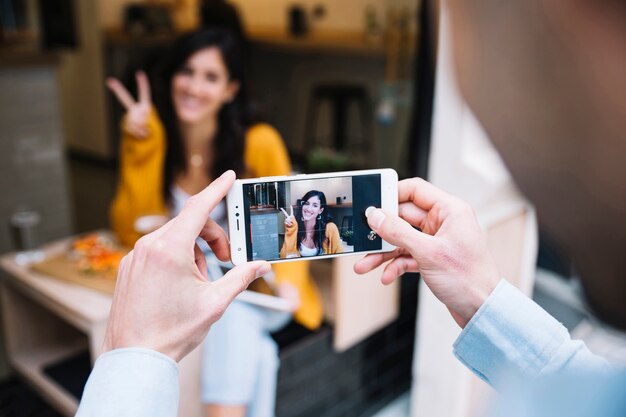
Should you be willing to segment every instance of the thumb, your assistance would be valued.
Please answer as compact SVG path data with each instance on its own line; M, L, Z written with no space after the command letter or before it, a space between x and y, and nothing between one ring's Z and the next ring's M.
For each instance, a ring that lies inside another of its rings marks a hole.
M367 215L368 224L380 237L392 245L406 249L411 253L419 247L427 247L431 245L433 237L423 233L416 229L403 219L395 215L387 213L380 209L373 209Z
M214 287L222 297L224 297L229 304L233 301L235 297L245 290L252 281L270 272L271 268L270 263L263 261L254 261L236 267L232 269L221 278L213 283Z

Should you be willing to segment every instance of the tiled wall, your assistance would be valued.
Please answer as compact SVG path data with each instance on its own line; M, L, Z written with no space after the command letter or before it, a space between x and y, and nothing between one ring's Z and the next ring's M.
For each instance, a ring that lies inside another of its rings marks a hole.
M281 361L277 393L277 417L314 417L371 416L410 387L417 301L417 276L408 274L403 277L402 288L401 310L398 320L345 352L337 353L332 349L332 329L328 327L282 349L280 353Z
M0 254L14 249L9 227L9 217L19 208L29 208L38 211L42 218L38 231L42 242L66 236L71 232L71 215L69 207L66 168L64 159L62 131L60 124L59 105L56 83L56 74L53 66L35 66L37 67L0 68L0 162Z

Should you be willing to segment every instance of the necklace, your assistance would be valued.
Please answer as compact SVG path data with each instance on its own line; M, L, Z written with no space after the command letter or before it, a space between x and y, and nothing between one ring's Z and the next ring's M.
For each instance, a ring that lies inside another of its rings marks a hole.
M189 161L190 165L195 168L197 168L202 167L202 166L204 162L202 155L198 154L194 154L190 157Z

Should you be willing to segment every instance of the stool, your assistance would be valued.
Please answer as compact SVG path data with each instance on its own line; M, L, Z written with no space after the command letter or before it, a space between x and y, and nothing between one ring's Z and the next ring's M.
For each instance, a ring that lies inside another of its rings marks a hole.
M361 85L337 84L325 84L314 87L309 99L306 127L307 146L314 147L317 143L316 128L318 121L319 106L324 101L330 101L332 108L332 138L333 148L337 151L349 151L351 147L366 151L370 145L369 128L372 118L371 102L366 88ZM351 141L348 135L348 109L350 104L356 104L359 108L359 119L361 131L359 137L353 137Z

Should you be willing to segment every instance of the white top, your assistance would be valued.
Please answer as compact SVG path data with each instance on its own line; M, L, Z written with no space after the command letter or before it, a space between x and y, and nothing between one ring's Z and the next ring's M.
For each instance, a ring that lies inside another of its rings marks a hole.
M232 268L232 264L219 261L213 253L208 244L203 239L197 238L196 243L205 255L207 262L208 275L211 280L220 279L223 275L223 271L221 267ZM182 210L186 201L191 196L174 183L171 187L172 199L170 213L172 217L178 215ZM226 205L223 200L214 208L209 217L214 220L228 234Z
M171 188L172 198L172 204L170 212L172 217L178 215L182 210L186 201L191 196L177 185L173 184ZM224 201L221 201L214 209L211 213L210 217L220 225L225 230L227 230L227 216L226 205Z
M316 247L312 248L307 247L301 243L300 243L299 247L300 251L300 255L303 257L307 257L312 256L321 255L325 254L323 248L318 254L318 250Z

